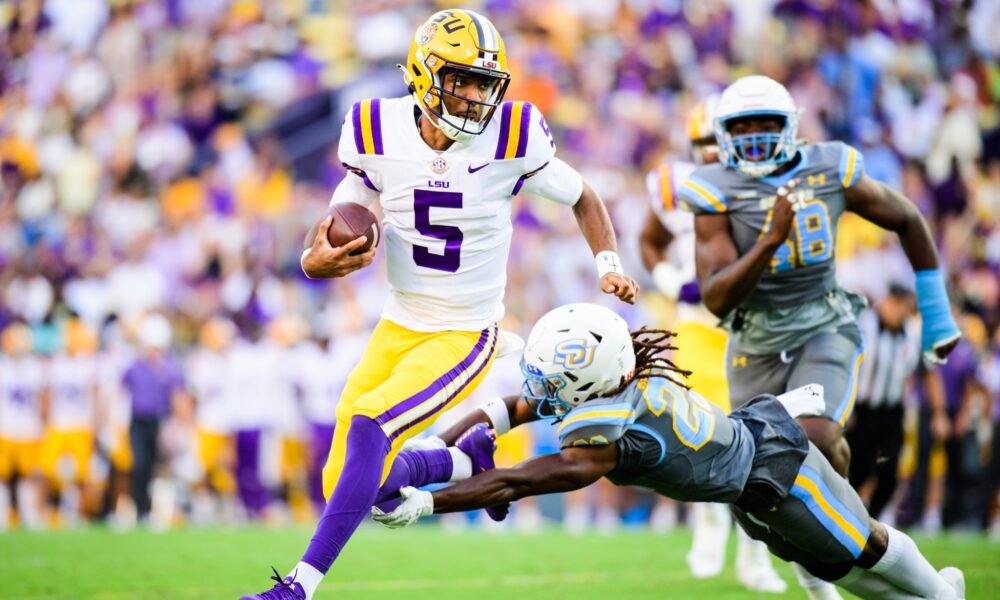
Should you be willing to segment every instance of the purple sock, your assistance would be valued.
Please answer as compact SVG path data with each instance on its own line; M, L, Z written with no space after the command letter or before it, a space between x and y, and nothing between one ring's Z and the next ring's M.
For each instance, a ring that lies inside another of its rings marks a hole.
M344 464L338 481L320 519L313 537L302 559L325 574L333 563L348 540L359 525L368 515L377 495L385 458L390 447L390 443L377 423L366 416L353 416L347 437Z
M401 498L398 493L399 489L405 486L421 487L433 483L446 483L451 479L453 468L453 462L449 449L436 449L423 451L405 452L398 454L391 467L389 475L380 489L375 502L376 506L385 512L391 512L400 504Z

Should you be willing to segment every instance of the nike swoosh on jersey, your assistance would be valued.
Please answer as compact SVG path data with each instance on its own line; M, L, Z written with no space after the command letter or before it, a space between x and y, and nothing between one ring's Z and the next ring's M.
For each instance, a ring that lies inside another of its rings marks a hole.
M484 164L477 167L473 167L472 165L469 165L468 170L469 174L474 173L492 164L488 162Z

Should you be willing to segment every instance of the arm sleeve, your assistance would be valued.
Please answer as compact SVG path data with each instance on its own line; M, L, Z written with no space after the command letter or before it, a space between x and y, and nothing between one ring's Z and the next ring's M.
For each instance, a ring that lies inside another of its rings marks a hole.
M704 166L688 176L676 189L677 195L687 208L695 215L708 214L719 214L727 212L726 198L720 189L712 183L703 171Z
M604 445L614 443L624 435L628 428L636 420L636 414L631 404L624 402L618 402L611 404L599 404L575 409L569 413L558 427L558 435L561 448L586 445Z
M838 174L841 184L844 188L850 188L858 181L864 173L864 159L862 153L852 146L841 143L837 143L841 148L841 152L838 167Z
M347 170L348 174L335 191L330 203L349 201L358 203L368 207L374 203L381 188L381 182L377 173L367 171L363 160L358 150L352 120L349 113L346 117L342 128L338 148L338 156L343 167Z
M522 191L543 197L557 203L574 206L583 193L583 178L574 168L556 157L552 157L551 161L544 165L540 169L523 175L515 188L514 194Z

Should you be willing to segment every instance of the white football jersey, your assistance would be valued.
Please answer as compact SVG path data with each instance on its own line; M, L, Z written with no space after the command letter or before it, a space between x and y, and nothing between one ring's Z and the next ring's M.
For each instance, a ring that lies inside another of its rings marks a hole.
M228 397L231 387L227 369L227 353L210 350L206 348L200 348L189 356L187 377L196 402L195 420L200 430L216 433L228 433L231 427L228 409Z
M51 397L51 404L49 420L50 427L56 430L93 430L96 424L96 393L98 381L97 363L94 356L58 354L50 361Z
M662 224L674 237L669 249L668 258L673 265L681 269L694 267L695 255L694 215L687 209L685 204L677 202L676 190L698 166L681 160L661 164L647 175L646 182L652 208Z
M0 355L0 438L19 441L36 440L41 437L43 430L41 414L40 396L45 386L45 372L42 360L32 355L17 357Z
M511 199L518 191L533 191L531 178L554 158L555 146L541 112L526 102L508 102L499 107L485 131L467 143L456 143L443 153L433 150L422 140L415 120L419 113L411 97L365 100L354 105L343 126L338 153L346 169L363 180L365 193L349 200L370 205L379 197L383 215L383 235L391 289L382 316L410 329L420 331L462 330L479 331L502 318L507 259L511 240Z

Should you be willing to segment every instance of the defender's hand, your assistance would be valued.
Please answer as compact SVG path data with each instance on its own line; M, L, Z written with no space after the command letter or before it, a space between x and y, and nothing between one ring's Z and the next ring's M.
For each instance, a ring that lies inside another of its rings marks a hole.
M779 246L788 239L795 217L795 213L805 205L800 192L793 191L799 183L799 179L794 179L778 188L774 205L772 210L770 226L763 238L772 245Z
M621 274L610 272L604 275L600 281L600 287L603 292L617 296L621 300L630 304L634 304L639 291L639 286L633 279Z
M391 529L406 527L416 522L420 517L427 516L433 513L433 499L430 492L418 490L407 485L399 490L404 500L395 510L387 514L376 507L371 508L372 519Z
M320 225L312 246L304 252L300 261L303 271L309 278L318 279L338 278L370 265L374 258L376 250L374 244L368 252L355 256L350 256L351 252L365 244L367 240L366 236L362 236L340 247L333 247L329 242L327 234L333 218L328 216Z

